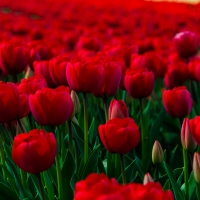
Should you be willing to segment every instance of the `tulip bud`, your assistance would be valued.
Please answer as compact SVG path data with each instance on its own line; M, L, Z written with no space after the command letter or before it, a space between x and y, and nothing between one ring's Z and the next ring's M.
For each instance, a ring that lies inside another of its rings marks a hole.
M198 152L195 152L194 155L193 160L193 164L194 178L197 183L200 184L200 156Z
M159 142L156 140L153 146L152 153L152 162L156 165L161 164L164 158L163 150Z
M143 184L144 185L148 184L150 182L154 182L154 181L150 174L148 173L146 173L144 177Z
M125 103L123 103L125 102L121 100L117 100L113 99L110 104L108 112L108 116L109 120L115 118L124 118L128 117L128 110Z
M74 108L72 116L73 116L79 113L81 108L80 106L80 102L78 96L75 91L72 90L71 92L71 96L73 104L74 104Z
M196 149L197 145L192 136L190 131L189 124L189 119L187 118L185 118L182 125L181 132L181 141L183 148L189 151L189 152L193 152Z

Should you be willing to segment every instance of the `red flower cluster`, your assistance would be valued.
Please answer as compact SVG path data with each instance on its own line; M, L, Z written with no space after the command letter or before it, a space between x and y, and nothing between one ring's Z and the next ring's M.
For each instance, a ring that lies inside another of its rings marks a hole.
M174 199L173 195L171 191L163 191L161 186L160 184L155 182L151 182L145 185L140 184L132 183L125 185L121 185L117 183L116 179L112 178L113 179L109 179L103 174L97 175L99 174L91 174L84 180L80 181L76 183L75 188L75 194L74 199L77 200L90 200L88 199L97 200L107 200L105 199L114 200L143 200L147 199L156 200L172 200Z

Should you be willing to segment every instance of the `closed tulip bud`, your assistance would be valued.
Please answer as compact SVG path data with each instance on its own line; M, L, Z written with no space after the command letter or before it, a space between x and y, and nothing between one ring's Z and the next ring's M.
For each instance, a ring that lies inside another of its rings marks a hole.
M74 92L72 89L71 94L72 101L74 105L74 110L72 116L73 116L79 113L81 108L80 106L80 102L78 96L75 91Z
M117 100L113 99L110 104L108 112L108 117L109 119L118 118L124 118L128 117L128 110L125 103L123 103L125 102L121 100Z
M193 160L193 164L194 178L197 183L200 184L200 156L198 152L195 152L194 155Z
M161 164L164 158L163 150L159 142L156 140L153 146L152 153L152 162L156 165L157 165Z
M193 152L196 149L197 145L193 138L191 133L190 130L189 123L189 119L187 118L185 118L182 125L181 132L181 141L183 148L189 151L189 152Z
M144 177L143 184L145 185L149 183L150 182L154 182L154 181L150 174L148 173L146 173Z

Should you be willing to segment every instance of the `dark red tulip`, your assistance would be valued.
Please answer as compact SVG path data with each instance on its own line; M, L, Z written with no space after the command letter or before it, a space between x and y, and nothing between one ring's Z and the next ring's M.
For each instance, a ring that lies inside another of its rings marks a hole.
M20 73L25 70L29 63L29 50L26 44L23 40L17 39L13 39L3 44L0 49L0 58L2 62L4 69L2 70L6 72L5 73L11 74Z
M87 62L83 63L79 62L69 62L67 65L66 71L66 75L68 83L71 89L77 92L92 93L93 93L99 89L103 83L103 82L105 78L105 73L104 69L102 65L94 62Z
M68 119L69 119L73 112L74 107L73 104L70 94L69 88L64 86L61 86L55 89L45 88L38 91L34 94L35 95L30 94L29 99L29 103L30 109L36 121L41 125L48 126L46 125L52 126L56 126L62 124Z
M106 124L102 125L100 125L98 129L99 133L99 135L103 144L108 151L112 153L125 154L129 152L135 148L138 144L140 139L140 134L139 129L137 125L134 121L133 119L129 118L119 119L121 118L113 118L115 119L108 120Z
M34 94L39 90L45 88L47 88L47 84L46 81L43 76L39 75L35 76L33 76L27 79L22 79L19 85L17 86L20 94L28 94L26 95Z
M176 50L180 57L185 58L189 58L196 55L196 54L198 50L199 45L199 41L197 35L195 33L188 31L184 31L186 32L181 32L175 35L174 40L174 42Z
M190 134L191 132L193 138L198 145L200 146L200 116L196 116L195 118L189 120L189 126Z
M56 147L56 139L53 133L48 133L44 130L39 130L35 129L33 130L32 130L28 133L23 133L16 136L15 135L14 142L12 148L12 158L15 164L20 168L28 173L37 174L46 170L50 168L52 165L54 161L56 153L57 148Z
M165 90L163 93L163 95L162 99L164 107L167 113L171 116L177 118L181 118L185 117L191 112L193 104L193 101L189 92L185 86L181 86L183 87L177 87L171 90Z
M147 97L152 93L154 85L154 76L153 72L147 72L149 71L145 68L141 68L137 70L127 70L124 80L124 85L128 93L134 98L143 98Z

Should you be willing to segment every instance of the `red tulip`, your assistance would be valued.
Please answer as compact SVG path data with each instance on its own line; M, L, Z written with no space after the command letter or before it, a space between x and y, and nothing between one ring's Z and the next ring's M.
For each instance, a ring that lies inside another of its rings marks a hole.
M136 69L134 70L141 68L146 68L149 70L147 71L152 71L154 75L155 80L159 75L160 73L161 64L162 65L161 61L161 57L157 54L153 52L147 52L147 53L133 57L132 56L133 60L131 62L131 69Z
M152 93L154 85L154 77L153 72L148 72L146 68L140 68L142 69L134 70L127 70L124 80L124 85L128 93L134 98L142 98L147 97Z
M66 72L67 80L69 85L71 89L77 92L92 93L93 93L98 90L101 86L104 80L105 76L105 74L103 66L95 63L96 62L87 62L83 63L79 62L69 62L67 65Z
M127 118L128 116L128 110L124 101L120 100L117 100L113 99L110 104L108 112L108 119L121 118Z
M47 85L46 81L43 76L39 75L31 77L27 79L25 79L25 78L21 80L20 84L18 85L18 89L20 94L28 94L26 95L34 94L39 90L47 87Z
M180 118L186 117L191 111L192 110L193 102L191 96L189 92L185 86L181 86L183 87L177 87L172 90L165 90L163 93L163 99L162 97L164 107L168 114L173 117Z
M29 63L29 50L26 44L23 40L17 39L13 39L5 43L1 46L0 53L0 58L4 67L4 71L10 74L20 73L25 70Z
M192 136L196 143L200 146L200 116L196 116L195 118L189 120L189 124L190 132Z
M56 83L55 82L52 78L50 74L49 65L49 61L36 61L33 63L34 69L34 73L35 77L37 75L42 75L45 79L47 83L48 87L56 87Z
M156 200L172 200L174 199L173 194L171 191L164 191L162 190L162 186L157 182L151 182L146 184L146 185L135 183L130 183L126 185L121 185L117 183L116 179L113 178L109 179L103 174L98 174L92 173L84 180L82 180L76 183L75 188L75 192L74 199L77 200L90 200L88 199L97 200L134 200L132 199L143 200L147 199Z
M192 32L188 31L184 31L186 32L181 32L175 35L174 40L174 42L176 50L180 57L185 58L189 58L195 55L196 55L197 51L198 51L199 41L196 34Z
M2 123L6 123L10 122L14 120L20 119L26 116L30 112L28 100L28 95L26 94L20 94L17 87L14 83L8 83L0 82L0 91L1 89L0 97L1 101L0 112L0 122Z
M56 84L58 86L62 85L66 85L67 86L68 84L66 76L66 70L67 64L69 60L70 59L68 54L63 54L65 55L58 56L54 58L49 61L49 69L51 77Z
M52 165L54 161L56 153L56 141L55 136L51 133L47 133L43 130L39 130L36 129L32 130L28 133L23 133L18 135L14 138L14 142L12 148L12 158L15 164L20 168L25 171L29 173L37 174L50 168Z
M188 72L191 79L196 81L200 82L200 59L197 59L190 61L188 65Z
M122 74L121 67L117 62L108 62L104 64L103 64L105 77L103 82L100 88L93 93L94 95L98 97L113 96L117 93L120 83Z
M38 91L34 94L35 95L30 94L29 99L29 103L30 109L36 121L41 125L47 126L45 125L54 126L59 125L63 123L68 119L69 119L73 112L74 107L73 104L71 97L70 98L69 88L64 86L60 86L59 88L53 89L45 88Z
M167 88L172 89L175 87L180 86L182 85L184 81L186 81L188 77L187 68L186 64L185 63L177 62L179 63L175 63L171 65L169 65L166 73L164 77L164 83Z
M139 129L137 125L134 121L133 119L129 118L119 119L121 118L114 118L116 119L108 120L107 124L101 125L100 125L98 129L101 140L105 147L109 152L121 154L125 154L129 152L135 148L138 144L140 139L140 134Z

